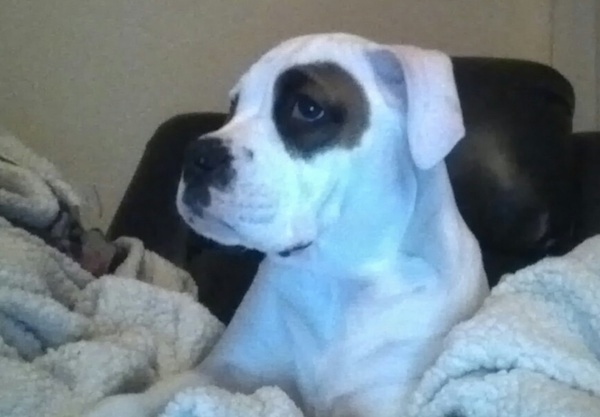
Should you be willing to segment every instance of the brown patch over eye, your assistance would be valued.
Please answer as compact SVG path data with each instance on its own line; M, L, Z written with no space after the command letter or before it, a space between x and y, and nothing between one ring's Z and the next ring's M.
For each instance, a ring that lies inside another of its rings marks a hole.
M273 108L273 119L286 147L291 154L305 158L309 158L323 150L337 146L351 148L357 145L368 124L369 118L368 102L360 84L346 71L336 64L325 62L297 66L289 69L280 75L275 84L275 96Z

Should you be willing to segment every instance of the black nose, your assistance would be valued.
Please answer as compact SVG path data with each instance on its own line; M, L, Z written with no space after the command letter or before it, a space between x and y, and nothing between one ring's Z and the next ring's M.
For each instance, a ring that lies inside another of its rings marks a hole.
M231 165L232 159L229 149L224 144L222 140L217 138L207 137L196 140L190 144L186 152L184 161L183 172L184 181L188 184L192 184L196 186L207 186L212 185L218 187L225 187L230 182L233 173Z

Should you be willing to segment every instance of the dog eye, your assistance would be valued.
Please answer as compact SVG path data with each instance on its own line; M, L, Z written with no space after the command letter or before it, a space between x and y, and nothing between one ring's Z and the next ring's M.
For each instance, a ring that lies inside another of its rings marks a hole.
M309 122L313 122L319 120L324 116L325 112L322 106L320 106L317 102L306 95L302 94L299 94L296 99L292 112L291 117L303 121Z

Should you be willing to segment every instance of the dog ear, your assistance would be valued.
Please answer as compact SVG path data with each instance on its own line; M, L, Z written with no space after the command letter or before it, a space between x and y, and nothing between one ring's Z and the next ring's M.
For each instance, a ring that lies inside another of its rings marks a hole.
M393 101L393 106L406 109L406 126L409 146L412 157L418 168L425 170L434 166L442 160L465 134L461 108L450 58L442 52L401 45L394 45L376 49L367 54L385 97Z

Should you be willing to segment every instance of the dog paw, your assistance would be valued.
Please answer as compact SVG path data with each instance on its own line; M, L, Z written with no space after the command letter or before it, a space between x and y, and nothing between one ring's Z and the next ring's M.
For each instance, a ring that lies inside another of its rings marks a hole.
M141 395L135 394L125 394L108 397L102 400L85 413L83 417L155 417L152 412L147 406L143 400Z

